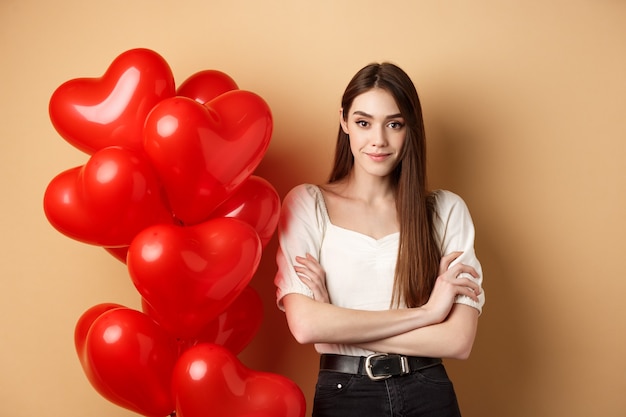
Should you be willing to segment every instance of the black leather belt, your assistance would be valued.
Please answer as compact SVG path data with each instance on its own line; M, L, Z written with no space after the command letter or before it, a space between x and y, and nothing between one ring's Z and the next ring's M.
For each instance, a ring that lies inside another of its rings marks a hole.
M324 370L352 374L366 375L373 380L382 380L394 376L404 375L443 363L440 358L434 358L407 356L395 354L378 353L366 357L331 354L322 354L320 358L320 370Z

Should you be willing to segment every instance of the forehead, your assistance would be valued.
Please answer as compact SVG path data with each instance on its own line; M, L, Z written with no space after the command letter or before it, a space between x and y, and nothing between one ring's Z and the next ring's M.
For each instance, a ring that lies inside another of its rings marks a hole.
M349 111L349 116L357 112L364 113L376 117L386 117L392 115L396 115L400 113L399 108L393 96L386 90L379 88L373 88L355 97Z

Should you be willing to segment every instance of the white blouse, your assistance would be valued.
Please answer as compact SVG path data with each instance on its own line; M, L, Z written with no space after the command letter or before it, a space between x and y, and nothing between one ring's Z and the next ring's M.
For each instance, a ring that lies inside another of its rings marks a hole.
M334 225L330 221L321 190L316 185L302 184L291 190L284 199L278 231L279 245L277 256L278 271L275 280L278 308L283 309L282 298L289 293L298 293L313 298L312 292L299 278L294 268L296 256L303 256L308 252L318 259L326 274L326 285L331 303L341 307L364 310L385 310L390 309L399 241L399 231L378 239ZM462 199L452 192L440 190L436 192L436 212L435 227L442 255L457 251L464 253L454 261L473 266L480 275L476 280L468 274L462 274L482 286L482 269L474 250L474 226L467 207ZM325 345L315 345L318 352L363 356L373 352L347 345ZM484 291L480 292L478 303L466 296L457 296L455 302L472 306L481 313L485 300Z

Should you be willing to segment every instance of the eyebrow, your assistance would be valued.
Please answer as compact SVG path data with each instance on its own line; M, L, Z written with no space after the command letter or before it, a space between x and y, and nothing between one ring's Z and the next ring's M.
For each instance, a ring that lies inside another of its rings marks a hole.
M375 117L365 112L357 110L352 113L353 115L357 115L370 118L374 118ZM396 114L394 114L386 116L385 119L391 119L398 118L402 118L401 112Z

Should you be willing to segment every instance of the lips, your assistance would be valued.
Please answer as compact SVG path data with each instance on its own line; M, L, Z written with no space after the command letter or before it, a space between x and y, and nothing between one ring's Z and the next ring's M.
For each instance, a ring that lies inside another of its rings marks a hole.
M390 157L391 155L391 153L366 153L367 156L374 161L378 162L383 161Z

